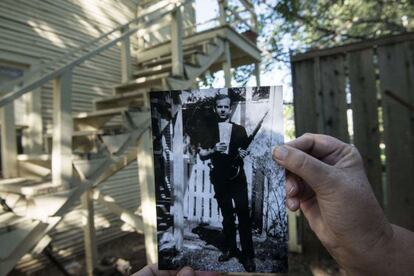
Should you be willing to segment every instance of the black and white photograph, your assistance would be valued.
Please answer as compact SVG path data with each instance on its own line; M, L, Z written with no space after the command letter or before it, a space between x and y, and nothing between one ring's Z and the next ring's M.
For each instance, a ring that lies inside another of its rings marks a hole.
M158 265L160 270L171 270L186 266L202 271L275 273L288 271L287 243L288 237L287 213L285 205L285 171L272 160L272 149L284 142L283 129L283 103L282 87L251 87L154 92L150 93L157 217Z

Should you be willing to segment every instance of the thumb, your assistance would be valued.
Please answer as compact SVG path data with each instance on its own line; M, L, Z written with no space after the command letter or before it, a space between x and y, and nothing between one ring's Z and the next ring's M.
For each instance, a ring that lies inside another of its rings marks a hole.
M190 267L187 266L183 268L178 272L177 276L195 276L195 271Z
M304 180L310 185L312 189L316 191L327 182L331 173L334 168L325 163L302 151L290 146L284 145L275 148L273 152L273 156L276 162L291 172L302 178Z

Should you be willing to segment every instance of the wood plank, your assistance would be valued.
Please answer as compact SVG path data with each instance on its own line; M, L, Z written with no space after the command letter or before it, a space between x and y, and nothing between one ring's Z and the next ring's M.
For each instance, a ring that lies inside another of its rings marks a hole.
M230 88L231 86L232 75L231 70L232 65L231 64L231 60L230 45L228 40L225 40L224 43L224 58L223 67L225 82L225 87Z
M414 211L414 122L413 116L414 112L394 99L397 98L406 103L414 105L414 98L413 94L414 88L413 80L414 72L413 68L414 64L414 57L413 42L406 42L393 45L379 47L378 51L380 74L380 83L382 100L386 150L387 180L387 199L386 212L391 222L414 231L414 221L412 215ZM393 94L395 97L388 96Z
M320 73L322 102L323 118L323 133L333 136L345 142L349 142L349 138L347 122L347 109L345 89L344 57L345 56L339 54L338 56L333 56L325 57L320 59Z
M54 185L69 188L72 178L72 134L73 130L72 107L72 71L66 71L65 73L54 80L54 88L53 93L54 101L53 108L54 112L53 117L54 128L53 137L52 162L52 181Z
M172 117L176 117L174 127L174 134L172 143L173 161L173 179L172 184L174 187L174 238L176 243L175 245L177 250L181 250L183 245L184 229L184 218L183 201L185 189L184 182L184 159L183 154L184 150L183 139L183 126L182 105L173 105Z
M17 158L17 148L16 135L15 120L14 102L12 102L0 108L1 124L1 149L2 169L1 167L3 177L8 178L18 177Z
M184 72L183 49L183 28L181 8L177 8L172 15L171 28L171 44L172 66L172 75L178 77L184 76Z
M121 45L121 70L122 82L128 82L132 77L131 54L130 46L131 47L130 41L130 37L128 36L122 40ZM125 32L129 30L129 27L125 27L121 32Z
M292 62L292 79L294 98L295 135L298 137L306 133L316 133L319 131L318 122L322 120L322 114L318 103L320 96L319 60L310 59L299 62ZM312 258L317 258L324 250L322 245L319 240L311 229L306 219L302 214L298 222L299 226L298 240L302 240L303 250L304 254L308 254ZM289 227L294 227L291 223Z
M86 272L88 276L94 276L94 269L97 267L98 255L95 230L94 215L93 191L90 187L81 197L81 201L83 217L82 216L83 222L84 244L85 248L86 268Z
M137 159L141 201L141 206L143 218L145 238L145 243L147 255L147 263L152 264L156 263L158 259L156 227L156 207L155 192L154 171L154 167L152 151L152 135L150 129L139 139L138 146ZM147 116L149 120L150 118L149 112Z
M296 138L308 132L314 133L317 132L317 115L316 104L315 102L317 93L314 80L314 64L313 60L307 60L305 61L292 63L292 80L294 99L293 97L294 105L295 128Z
M374 63L373 49L361 50L363 51L351 52L348 55L348 63L352 102L351 103L353 115L354 143L358 149L362 156L367 174L375 195L381 206L383 206L382 167L380 157L380 134L378 116L378 110L377 89Z

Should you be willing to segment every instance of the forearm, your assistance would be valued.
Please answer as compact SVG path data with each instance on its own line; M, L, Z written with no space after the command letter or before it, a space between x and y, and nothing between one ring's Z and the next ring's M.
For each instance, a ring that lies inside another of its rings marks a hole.
M389 240L372 248L372 250L364 253L360 256L356 255L353 258L356 262L347 264L344 268L348 275L413 275L414 267L414 233L396 225L391 225L393 230L393 235Z

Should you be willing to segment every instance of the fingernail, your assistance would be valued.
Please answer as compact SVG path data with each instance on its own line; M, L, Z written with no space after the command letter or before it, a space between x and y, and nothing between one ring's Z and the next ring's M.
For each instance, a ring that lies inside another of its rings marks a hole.
M177 275L178 276L194 276L195 274L195 273L193 269L189 267L183 267L185 268L181 269Z
M286 157L288 153L288 149L287 151L286 147L282 146L277 146L279 147L276 147L274 151L274 155L275 159L280 160L284 160Z

